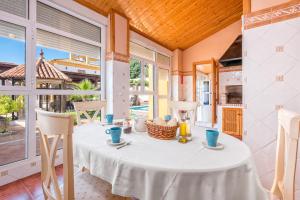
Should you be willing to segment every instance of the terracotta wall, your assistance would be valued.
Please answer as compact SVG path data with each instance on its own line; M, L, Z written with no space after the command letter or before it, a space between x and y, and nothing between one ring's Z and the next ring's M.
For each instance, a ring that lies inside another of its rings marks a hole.
M130 37L127 35L129 34L128 29L128 20L125 18L117 14L115 16L115 52L125 55L128 55L128 39L126 38Z
M213 57L217 59L219 59L224 53L227 49L241 32L241 21L237 21L220 31L207 38L187 49L183 51L183 71L192 71L192 63L198 61L207 60L212 58Z
M288 0L252 0L251 3L251 10L252 12L263 9L277 5L283 3L290 1Z

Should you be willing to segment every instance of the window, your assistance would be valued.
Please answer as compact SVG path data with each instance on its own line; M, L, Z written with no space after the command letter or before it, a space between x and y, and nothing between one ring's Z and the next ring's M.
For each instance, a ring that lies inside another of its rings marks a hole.
M53 33L38 29L37 32L37 37L36 60L41 60L41 62L37 62L37 88L42 89L68 89L72 90L80 88L79 85L84 81L88 81L92 84L90 90L100 90L100 77L101 69L100 64L101 48L97 46L92 45ZM44 73L44 69L51 71L57 70L57 73Z
M131 94L130 99L130 116L133 117L140 115L146 116L150 119L153 119L154 113L153 88L154 90L154 65L147 62L134 58L130 60L130 90Z
M134 116L140 115L148 117L148 119L152 119L158 116L162 118L169 113L168 109L169 91L169 75L170 59L169 57L146 48L142 46L132 42L130 44L130 52L131 56L130 65L130 112L131 117L136 117Z
M39 134L36 128L36 119L35 108L40 108L44 110L55 112L66 112L71 113L75 116L74 108L72 102L76 101L95 100L102 98L104 94L103 85L104 50L103 37L106 26L97 23L50 2L30 1L30 3L36 10L29 9L29 0L0 0L0 7L0 101L0 166L7 165L17 161L27 160L32 161L39 153ZM28 17L28 16L36 16L36 20Z
M0 95L0 166L27 158L26 147L27 139L26 126L27 114L25 108L27 104L27 97L15 95Z
M134 118L137 116L141 116L145 117L149 119L153 119L154 108L153 105L154 102L153 95L142 95L132 94L134 95L130 95L130 118Z
M168 102L169 86L169 70L161 68L159 68L158 71L158 106L159 114L158 112L159 117L164 118L165 115L169 114Z
M26 58L26 43L25 38L26 32L26 28L21 26L3 21L0 20L0 74L1 86L22 86L26 85L26 62L25 64Z

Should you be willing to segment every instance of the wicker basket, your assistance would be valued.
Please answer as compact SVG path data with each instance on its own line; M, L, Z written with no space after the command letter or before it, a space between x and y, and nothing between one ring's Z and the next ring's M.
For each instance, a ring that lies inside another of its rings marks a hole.
M148 120L146 123L147 128L148 132L148 134L152 137L163 140L171 140L175 138L176 136L177 128L179 127L178 124L175 126L163 126L154 124L152 120Z

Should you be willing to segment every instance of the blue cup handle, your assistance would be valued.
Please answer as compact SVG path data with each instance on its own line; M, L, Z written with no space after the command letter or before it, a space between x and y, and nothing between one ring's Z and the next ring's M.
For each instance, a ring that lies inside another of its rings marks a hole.
M111 130L110 129L106 129L105 132L106 134L110 134L111 132Z

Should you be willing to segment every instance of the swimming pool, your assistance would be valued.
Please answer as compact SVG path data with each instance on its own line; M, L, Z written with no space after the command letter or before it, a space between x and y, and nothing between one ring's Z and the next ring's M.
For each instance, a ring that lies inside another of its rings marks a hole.
M149 105L145 105L141 106L132 106L131 105L130 110L145 111L148 111L149 109Z

